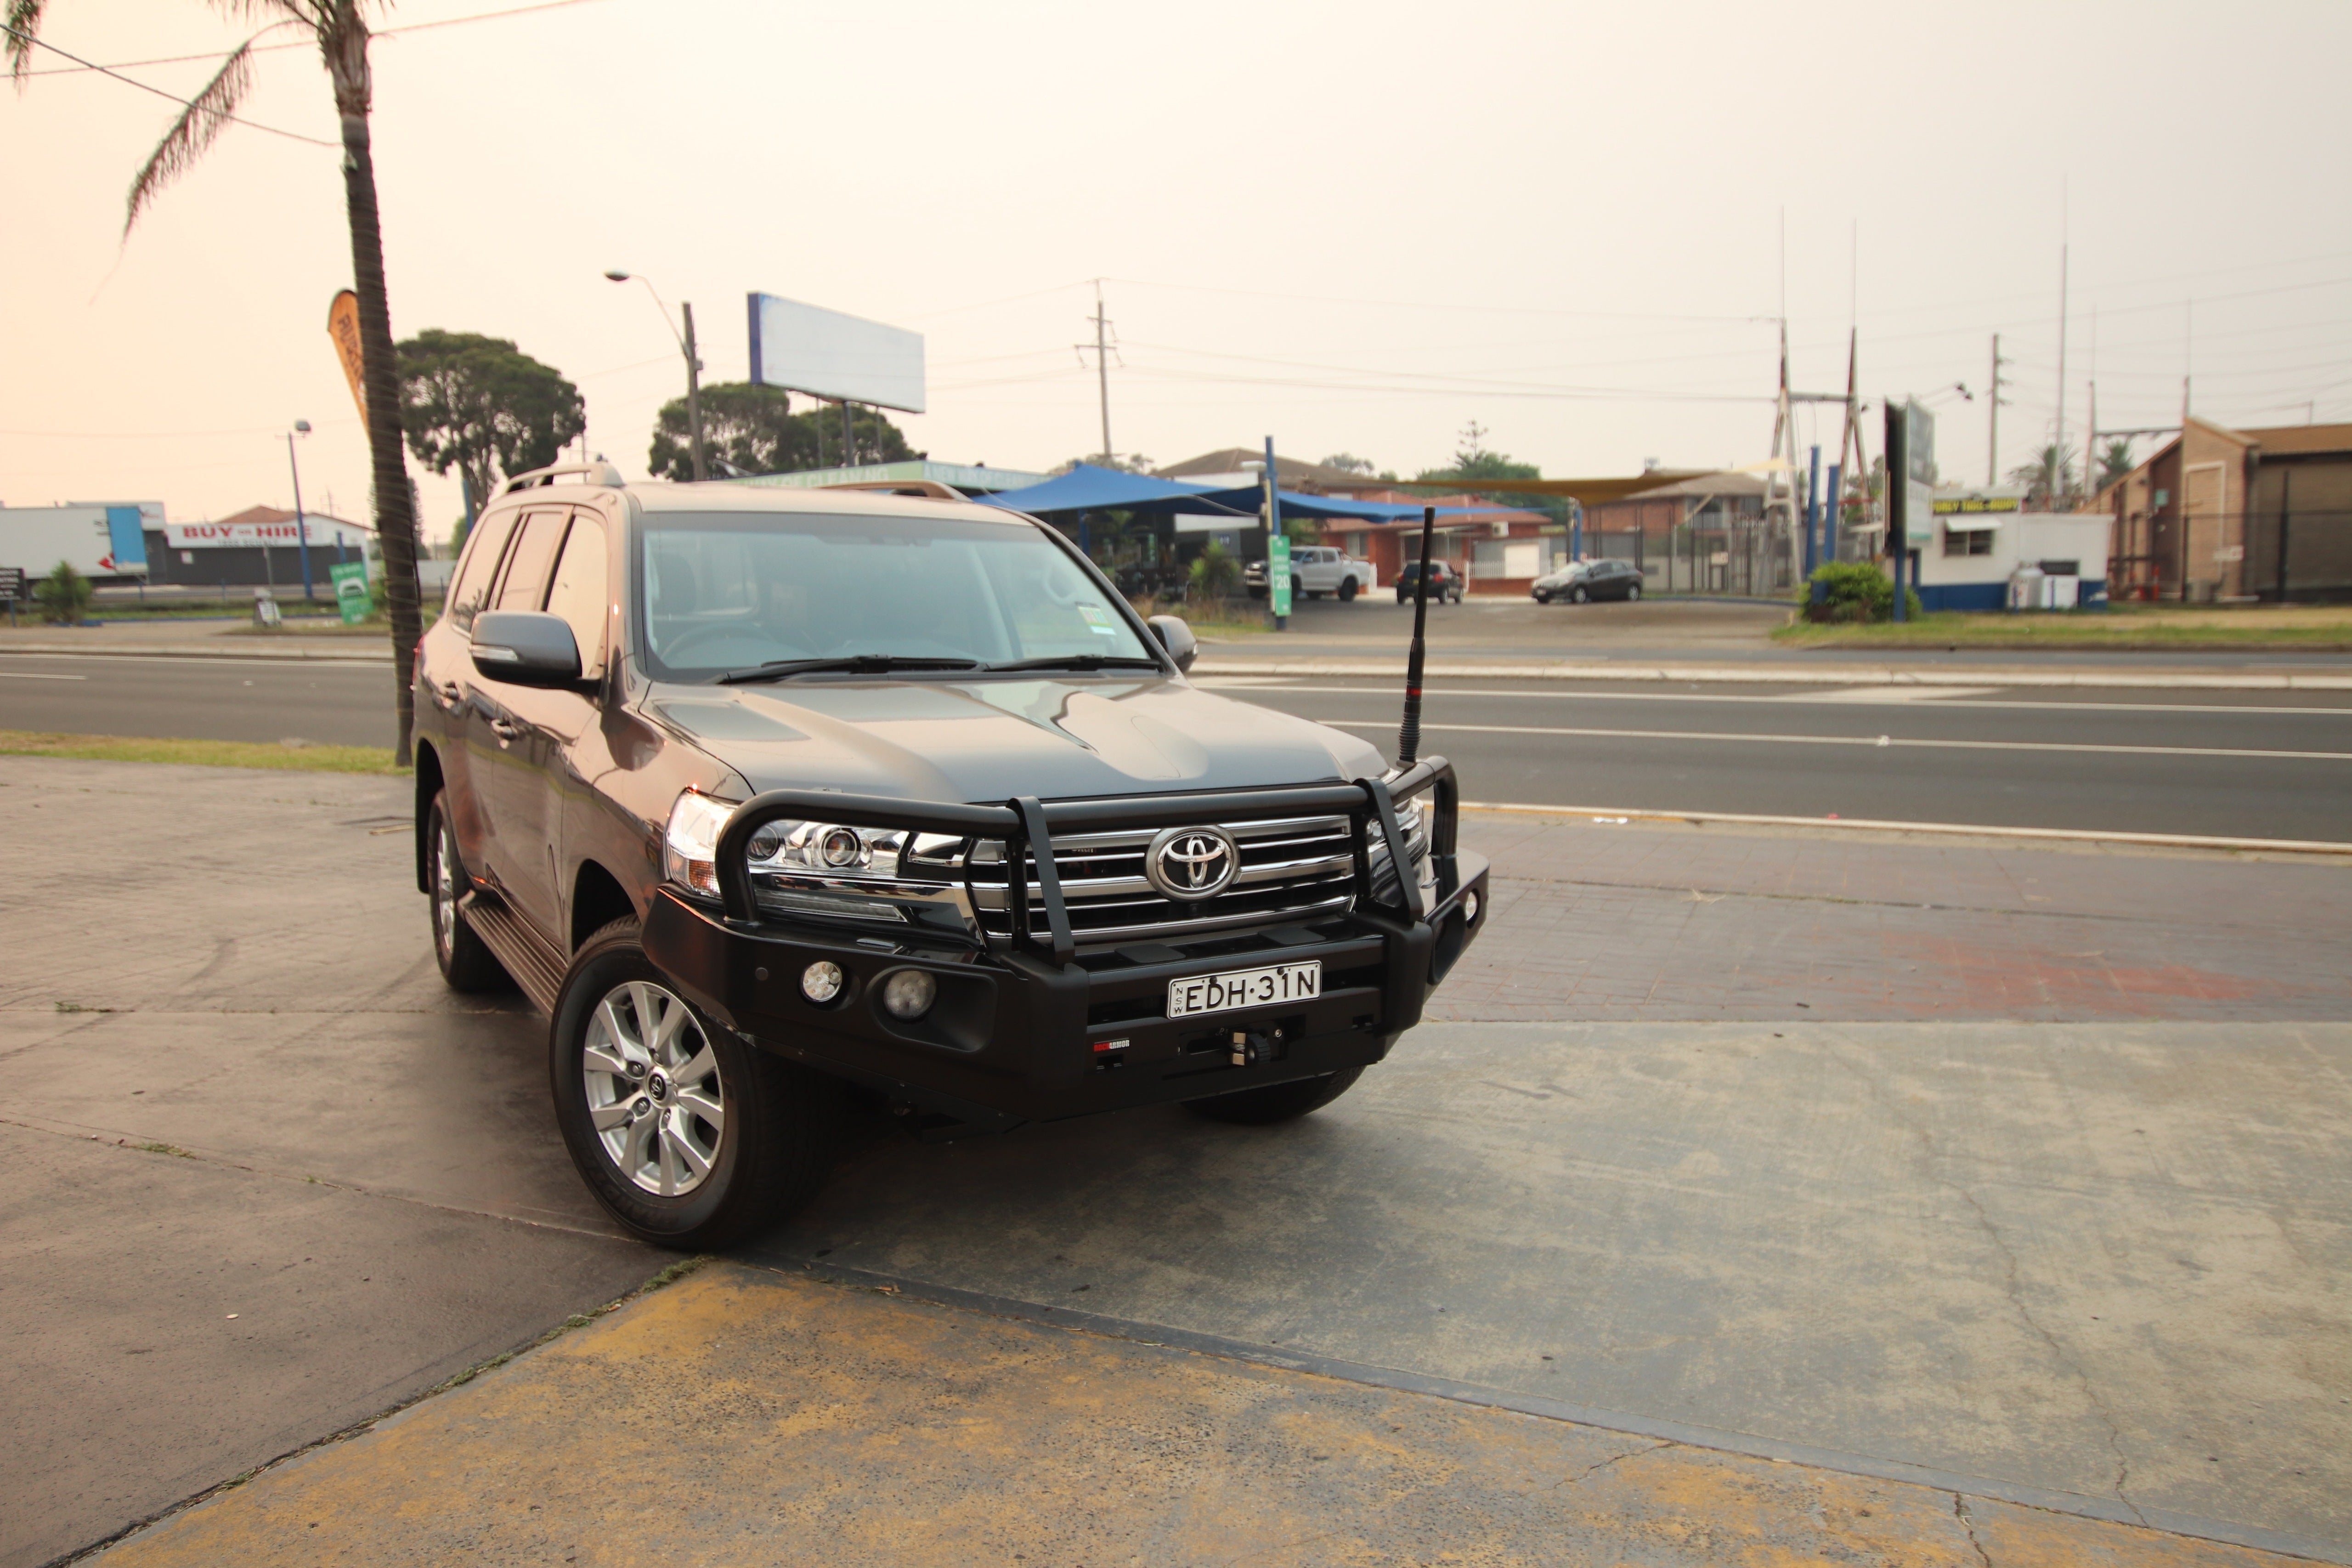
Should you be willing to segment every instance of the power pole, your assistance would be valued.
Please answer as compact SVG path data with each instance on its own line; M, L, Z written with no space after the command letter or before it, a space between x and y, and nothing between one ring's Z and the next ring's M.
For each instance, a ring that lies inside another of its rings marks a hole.
M1993 333L1991 339L1991 364L1990 378L1988 490L2000 484L1999 451L1999 411L2004 401L2000 395L2001 370L2004 361L2000 351L2000 333Z
M700 365L697 351L694 322L690 303L682 302L681 309L684 325L683 353L687 361L688 378L688 416L691 443L692 479L698 483L708 479L702 421L699 409L698 379Z
M1104 466L1110 467L1113 461L1108 409L1108 323L1106 317L1100 279L1095 280L1097 310L1089 319L1097 328L1094 343L1076 345L1082 360L1087 348L1091 347L1095 353L1097 371L1101 429L1101 459Z
M2068 268L2068 246L2062 241L2061 290L2057 363L2057 393L2056 419L2050 483L2053 503L2062 486L2065 445L2065 428Z
M853 467L856 465L856 451L852 404L845 397L840 402L844 459L844 467Z

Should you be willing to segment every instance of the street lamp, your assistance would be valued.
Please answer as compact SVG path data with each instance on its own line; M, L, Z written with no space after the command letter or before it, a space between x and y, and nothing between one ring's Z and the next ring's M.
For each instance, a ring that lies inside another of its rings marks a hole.
M695 331L690 302L682 302L683 337L675 327L670 328L687 363L688 392L688 416L693 480L702 482L708 478L698 395L698 374L701 367L696 351ZM610 269L604 276L617 284L635 279L646 285L668 325L668 309L649 279L620 269Z
M312 580L307 547L307 525L299 488L299 463L296 457L295 438L297 435L306 436L311 432L311 424L306 419L298 419L287 437L298 526L298 539L306 602L312 600ZM267 558L267 545L265 542L264 553Z

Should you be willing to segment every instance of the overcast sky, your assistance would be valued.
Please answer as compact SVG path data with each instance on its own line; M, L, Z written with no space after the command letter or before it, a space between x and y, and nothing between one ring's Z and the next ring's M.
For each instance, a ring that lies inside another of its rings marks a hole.
M813 5L795 0L595 0L439 28L416 25L501 10L500 0L410 0L383 16L373 124L395 333L437 327L509 337L582 386L594 449L642 475L655 410L683 390L681 362L649 298L600 275L625 267L698 308L709 381L746 374L745 293L764 289L926 333L931 412L902 422L934 458L1042 469L1099 447L1095 375L1076 356L1099 276L1123 351L1110 374L1113 446L1164 462L1271 436L1292 457L1349 451L1404 472L1445 461L1472 420L1491 447L1563 476L1758 461L1768 452L1782 284L1800 390L1843 390L1849 312L1859 321L1863 394L1929 396L1946 476L1984 479L1990 333L2011 359L2001 467L2048 439L2058 408L2060 245L2072 245L2065 417L2078 440L2095 372L2102 428L2177 421L2186 373L2200 416L2248 425L2352 418L2351 6L2342 5L1588 5L1549 4ZM351 274L337 153L237 126L121 240L122 194L174 110L117 80L44 74L1 96L0 501L159 499L182 521L291 500L282 431L302 417L305 500L364 517L365 447L323 320ZM195 0L50 0L47 41L102 63L223 51L246 32ZM247 118L312 137L336 135L328 83L313 53L264 55ZM456 483L419 470L427 532L445 537L459 508ZM202 60L128 73L184 96L210 74ZM1822 408L1800 432L1834 448L1837 416Z

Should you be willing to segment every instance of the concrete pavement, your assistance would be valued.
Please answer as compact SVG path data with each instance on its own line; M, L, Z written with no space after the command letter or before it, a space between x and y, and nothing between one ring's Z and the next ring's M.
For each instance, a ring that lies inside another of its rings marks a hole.
M310 1520L354 1563L495 1556L619 1560L645 1549L576 1479L608 1474L603 1444L653 1442L646 1400L691 1401L676 1430L719 1454L662 1526L702 1557L982 1551L978 1499L1092 1500L1036 1562L1092 1563L1104 1541L1167 1561L1245 1537L1278 1548L1303 1514L1367 1561L1459 1545L1546 1561L1538 1542L1599 1542L1633 1561L1805 1560L1861 1552L1937 1562L2243 1560L2136 1527L2352 1559L2352 1328L2346 1323L2352 1032L2340 972L2344 870L2260 860L1473 817L1465 833L1503 866L1491 931L1437 998L1440 1015L1330 1110L1287 1130L1213 1128L1171 1110L929 1147L877 1131L822 1196L743 1260L932 1296L983 1319L954 1329L840 1317L773 1273L616 1313L614 1339L565 1342L169 1522L123 1552L318 1560ZM31 1200L0 1219L0 1321L21 1365L57 1370L0 1387L8 1563L37 1563L402 1397L625 1290L667 1261L604 1235L546 1120L539 1024L512 1005L451 998L432 974L399 781L0 758L6 1110L0 1167ZM1127 1352L961 1339L1077 1308L1089 1329L1264 1365L1169 1372ZM439 1460L394 1448L399 1495L274 1490L428 1430ZM1338 1483L1295 1477L1340 1462L1320 1431L1394 1442ZM1124 1413L1188 1401L1181 1452ZM1015 1408L1033 1479L997 1463ZM1747 1457L1689 1472L1662 1441ZM1649 1503L1591 1492L1633 1463ZM1192 1496L1218 1498L1226 1535L1199 1535ZM875 1346L915 1384L869 1384ZM1458 1477L1460 1507L1408 1481ZM2024 1535L1987 1536L2006 1499Z

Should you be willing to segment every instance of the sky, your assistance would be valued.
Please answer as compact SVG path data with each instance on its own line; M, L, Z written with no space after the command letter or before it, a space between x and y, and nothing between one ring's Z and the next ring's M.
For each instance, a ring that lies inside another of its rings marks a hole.
M1754 463L1769 454L1782 317L1800 392L1843 392L1849 327L1858 331L1861 395L1928 401L1947 479L1986 479L1992 333L2003 353L2002 469L2065 429L2080 443L2095 381L2101 429L2176 424L2188 375L2197 415L2237 426L2352 419L2352 97L2340 89L2352 5L1978 3L1963 6L1316 3L812 5L803 0L583 0L504 15L517 0L409 0L377 16L374 145L395 334L433 327L508 337L581 386L593 450L641 477L656 409L683 392L683 363L652 297L602 275L622 268L696 308L708 382L746 374L745 294L763 290L919 331L928 342L929 410L899 422L935 458L1040 470L1101 447L1096 373L1078 353L1099 286L1119 346L1109 373L1112 448L1164 463L1271 437L1285 456L1354 454L1404 473L1445 463L1475 424L1485 446L1563 477ZM0 503L160 499L176 521L292 502L286 436L295 420L305 504L366 518L365 439L324 329L329 299L351 280L338 151L331 96L315 53L265 53L244 117L123 236L123 197L174 105L45 51L20 89L0 92ZM44 39L101 64L199 56L123 73L184 97L254 26L193 0L50 0ZM461 509L457 482L415 464L428 537L446 538ZM1799 439L1836 448L1840 413L1807 405Z

